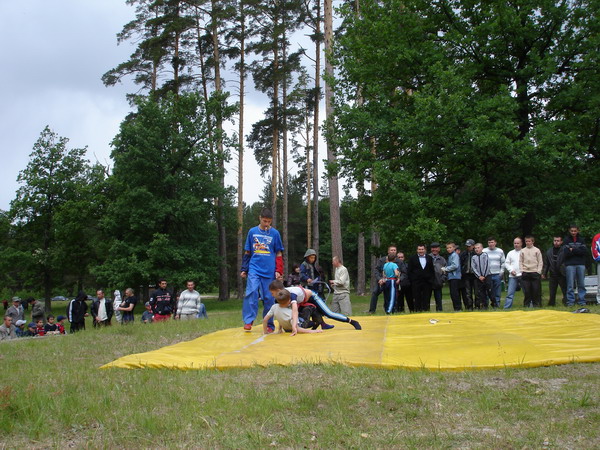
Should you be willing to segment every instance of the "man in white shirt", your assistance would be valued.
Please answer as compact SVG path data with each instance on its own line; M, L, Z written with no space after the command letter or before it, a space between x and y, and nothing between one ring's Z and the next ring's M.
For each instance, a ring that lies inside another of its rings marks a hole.
M514 249L507 254L504 267L509 273L509 278L507 294L505 300L504 309L510 309L513 303L514 295L520 282L521 276L520 260L519 259L523 243L521 237L516 237L513 241Z
M182 292L179 296L177 306L176 319L187 320L196 319L203 305L201 299L200 295L195 289L195 282L189 279L186 284L187 289Z
M491 275L490 303L492 307L496 308L500 306L501 294L501 286L503 270L504 269L505 257L503 250L497 247L497 242L495 238L489 236L488 241L488 246L482 251L488 255L489 266Z
M349 288L350 282L347 268L343 264L339 257L335 256L332 259L332 263L335 269L334 275L334 279L330 280L330 284L334 287L334 291L331 309L334 312L343 314L347 316L352 315L352 311Z
M103 290L99 289L96 293L97 298L93 301L91 309L92 313L94 327L111 325L111 320L114 312L113 307L112 301L106 298Z

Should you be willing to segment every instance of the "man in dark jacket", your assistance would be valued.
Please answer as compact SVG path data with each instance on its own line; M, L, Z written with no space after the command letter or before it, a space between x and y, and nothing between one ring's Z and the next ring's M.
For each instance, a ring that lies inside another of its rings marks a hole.
M110 299L106 299L103 289L98 289L96 295L97 293L97 298L93 302L91 307L91 311L93 319L93 323L94 327L99 326L104 326L111 325L111 320L114 313L113 303Z
M434 263L432 257L426 254L426 247L423 243L417 246L417 254L410 257L408 264L408 275L412 286L414 302L416 311L430 311L430 299L435 277Z
M573 306L575 303L575 282L577 283L578 297L578 301L579 305L585 305L585 268L587 252L584 239L579 234L579 228L576 224L569 227L569 234L564 241L564 263L566 271L567 293L567 306Z
M169 320L175 309L175 300L171 292L167 290L167 280L163 278L159 280L158 287L151 295L149 300L154 316L153 321L156 322Z
M544 263L542 275L542 278L549 280L549 301L548 306L555 306L557 289L559 285L563 295L562 303L566 306L566 279L564 265L563 267L564 251L563 238L560 236L553 236L553 246L548 249L544 255Z
M474 249L475 241L472 239L468 239L465 243L466 250L460 253L459 257L461 266L461 273L460 292L465 310L473 310L474 300L474 295L476 291L476 277L472 268L472 258L475 254Z
M87 295L84 291L80 291L75 299L71 300L67 308L67 318L70 323L70 334L80 330L85 330L85 319L88 315L87 311L88 307L85 301L87 299Z
M405 310L404 306L405 300L409 311L412 312L415 310L411 285L408 275L408 265L405 260L405 256L403 252L398 252L396 264L398 265L398 269L400 273L400 279L398 293L398 300L396 303L396 312L404 312Z

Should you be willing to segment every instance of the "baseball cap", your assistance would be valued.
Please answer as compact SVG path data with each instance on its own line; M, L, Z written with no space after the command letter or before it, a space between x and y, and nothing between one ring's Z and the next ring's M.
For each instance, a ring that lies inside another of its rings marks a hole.
M466 246L471 246L475 245L475 241L472 239L467 239L467 241L465 243Z

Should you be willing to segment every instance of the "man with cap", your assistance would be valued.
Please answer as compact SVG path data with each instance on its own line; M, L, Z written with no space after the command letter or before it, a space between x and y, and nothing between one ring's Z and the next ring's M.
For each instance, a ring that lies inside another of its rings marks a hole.
M12 306L8 308L6 315L12 318L13 325L18 320L24 320L24 311L21 305L21 298L16 296L12 298Z
M461 274L460 291L465 310L473 310L473 302L476 283L476 277L472 268L472 258L475 254L474 249L475 241L472 239L467 239L465 243L466 249L460 253Z
M432 287L432 292L435 300L436 306L436 311L442 311L442 289L446 276L442 268L446 266L446 260L440 254L440 245L437 241L430 244L430 256L432 257L434 264L435 278Z
M0 327L0 340L9 340L17 338L15 325L13 325L12 320L13 320L11 316L5 315L4 318L4 323Z

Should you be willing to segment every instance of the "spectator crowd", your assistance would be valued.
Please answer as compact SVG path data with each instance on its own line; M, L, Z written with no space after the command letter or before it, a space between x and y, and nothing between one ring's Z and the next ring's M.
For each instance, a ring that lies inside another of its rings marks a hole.
M22 337L39 337L66 334L65 325L67 321L70 325L69 331L73 333L85 329L86 318L91 316L93 327L110 326L114 320L121 324L129 324L134 322L134 309L138 301L133 288L126 288L122 297L119 290L115 290L113 299L107 298L103 289L96 290L96 295L88 308L88 296L84 291L80 291L76 297L68 302L65 315L60 315L56 318L51 314L46 314L44 304L33 298L29 298L23 301L18 297L13 297L11 307L4 301L5 315L0 330L0 340L7 340ZM179 320L189 320L199 318L208 318L205 306L202 302L200 294L196 291L194 281L188 280L186 284L186 289L175 295L168 289L166 279L161 279L145 305L145 310L141 317L141 323L148 323L168 320L172 318ZM31 321L28 325L24 313L31 305Z

